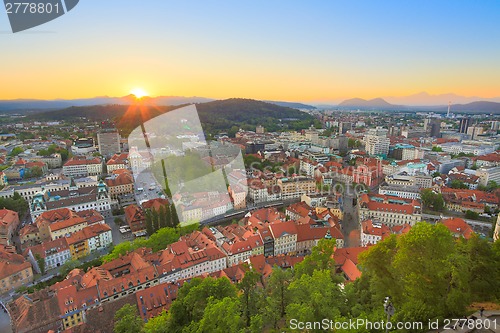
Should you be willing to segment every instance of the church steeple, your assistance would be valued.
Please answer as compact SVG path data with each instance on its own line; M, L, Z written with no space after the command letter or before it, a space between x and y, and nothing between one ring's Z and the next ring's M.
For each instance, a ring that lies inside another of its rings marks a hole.
M98 186L97 185L98 191L97 199L99 200L101 199L105 199L109 198L108 193L107 187L106 186L102 180L100 180Z
M328 228L327 232L324 237L326 239L332 239L332 237L330 233L330 231Z

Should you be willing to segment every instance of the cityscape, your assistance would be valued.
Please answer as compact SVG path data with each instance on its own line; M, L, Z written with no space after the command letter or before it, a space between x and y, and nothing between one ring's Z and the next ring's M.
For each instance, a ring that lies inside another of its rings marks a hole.
M134 146L133 133L123 138L123 123L118 119L102 119L102 112L93 116L85 106L79 109L80 120L56 120L61 113L51 111L35 114L4 114L2 129L1 213L2 269L1 289L15 332L69 331L78 332L105 326L112 331L114 314L126 303L137 307L141 320L146 322L170 308L180 287L195 277L227 277L233 284L241 284L246 271L253 270L265 282L276 268L290 269L310 256L321 240L333 240L332 269L343 285L348 286L364 275L359 256L381 241L408 234L419 224L442 225L454 238L492 243L500 237L499 203L500 179L500 117L495 115L446 112L401 112L335 108L325 109L305 105L298 111L305 116L307 125L296 130L288 130L297 120L258 123L253 130L241 128L204 134L213 138L208 146L194 127L185 126L184 133L154 149L155 132L146 132L151 147ZM171 177L157 177L153 167L157 158L164 159L168 174L176 172L174 161L185 159L183 178L198 177L228 169L219 189L211 183L197 185L196 189L174 185ZM269 104L250 100L233 100L230 106L237 116L239 108L261 107ZM157 123L175 122L173 110L151 119ZM244 165L230 167L239 152ZM280 131L268 131L266 126L284 125ZM273 105L285 114L290 108ZM181 107L178 112L187 117L188 111Z
M5 2L7 15L0 11L1 72L0 77L0 333L114 333L433 332L500 332L500 65L499 3L438 2L434 3L313 1L282 3L263 1L218 2L124 1L86 2L44 0L21 4L34 15L57 7L57 13L32 21L13 14L23 6Z

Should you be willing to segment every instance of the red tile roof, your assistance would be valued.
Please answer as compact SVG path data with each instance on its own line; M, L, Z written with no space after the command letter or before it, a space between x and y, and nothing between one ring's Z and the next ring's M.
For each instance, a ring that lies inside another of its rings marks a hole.
M474 232L473 230L463 219L459 218L447 218L440 221L448 228L448 230L454 235L458 235L462 236L466 239L470 238Z

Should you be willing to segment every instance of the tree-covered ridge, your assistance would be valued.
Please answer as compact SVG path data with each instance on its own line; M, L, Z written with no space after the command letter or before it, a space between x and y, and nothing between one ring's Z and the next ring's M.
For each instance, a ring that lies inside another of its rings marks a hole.
M322 239L309 256L289 271L275 266L270 276L266 278L248 266L246 276L239 282L234 284L226 278L193 278L180 288L177 299L171 304L170 311L137 326L137 315L124 317L115 322L115 333L136 332L156 333L171 332L290 332L290 320L307 321L320 321L326 318L338 322L360 318L373 321L387 320L382 304L385 297L390 296L396 311L391 321L419 321L427 323L429 319L462 318L472 301L500 301L500 242L492 244L478 237L455 240L445 226L419 223L406 235L392 236L372 247L361 255L360 264L363 274L358 280L341 287L342 276L337 274L332 256L335 250L335 240ZM373 332L358 328L354 330L338 330L338 332ZM130 325L125 324L130 319Z
M306 128L313 124L317 124L316 120L310 115L295 109L259 101L247 99L229 99L205 103L201 103L196 105L202 126L205 132L213 135L222 131L228 131L234 134L240 127L249 130L255 130L256 125L264 125L268 131L274 131L288 129L301 129ZM60 110L45 112L33 115L33 120L58 120L71 121L84 118L94 121L114 120L122 136L128 136L131 131L148 120L175 109L186 105L170 106L126 105L94 105L96 106L72 107Z

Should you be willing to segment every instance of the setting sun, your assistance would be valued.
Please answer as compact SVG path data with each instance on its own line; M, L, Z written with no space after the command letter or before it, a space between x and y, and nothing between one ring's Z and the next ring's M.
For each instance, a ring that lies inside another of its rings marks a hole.
M136 98L140 98L139 99L143 97L148 96L148 93L144 90L140 88L135 88L130 91L131 95L132 93Z

